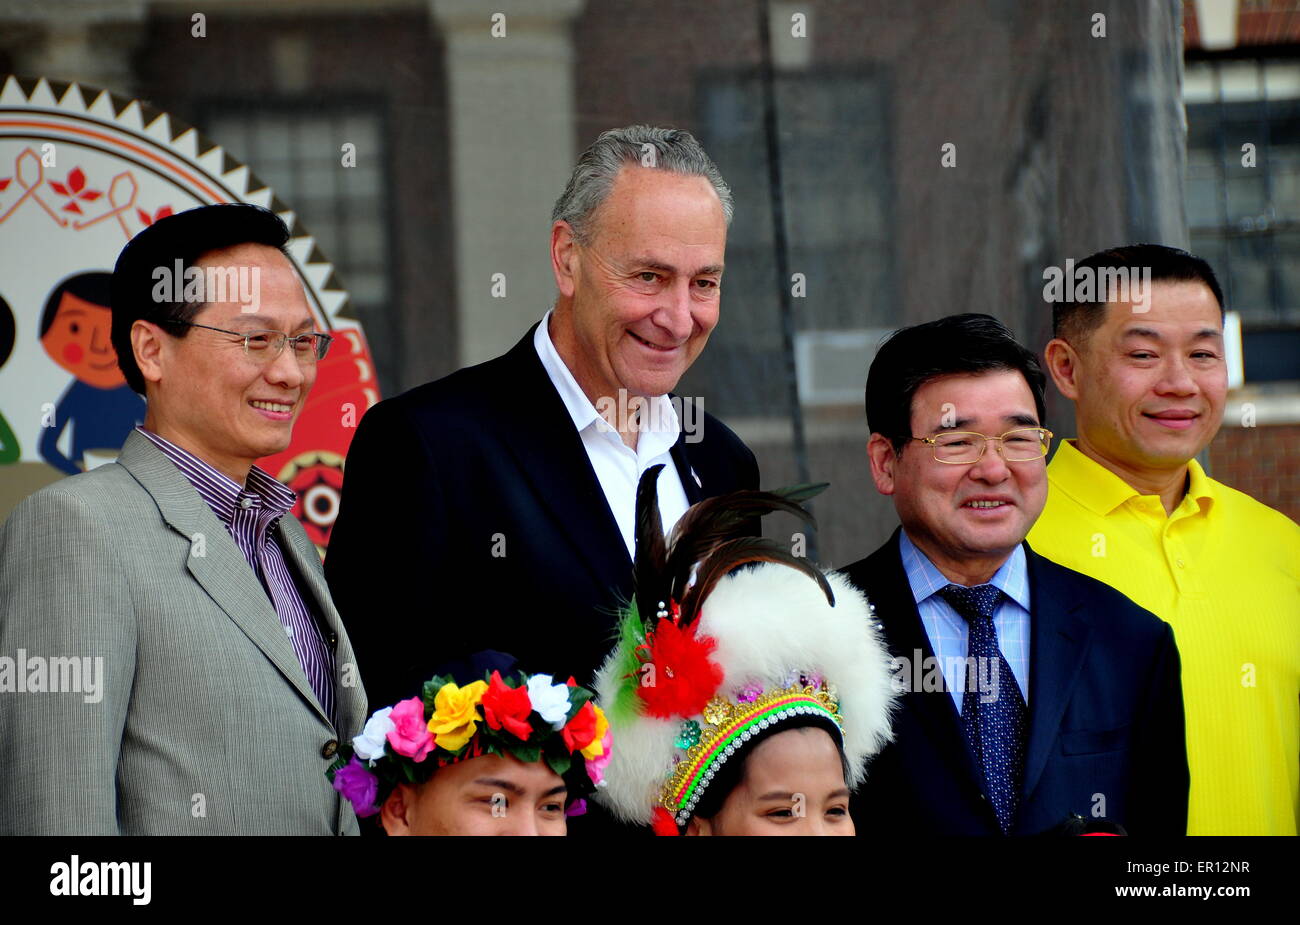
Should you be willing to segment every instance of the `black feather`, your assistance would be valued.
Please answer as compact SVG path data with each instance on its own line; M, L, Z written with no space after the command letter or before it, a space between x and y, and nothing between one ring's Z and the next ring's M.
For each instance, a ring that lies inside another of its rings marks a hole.
M800 503L807 501L820 494L830 485L826 482L818 483L804 483L771 490L771 493L793 502Z
M793 567L817 581L833 606L834 595L822 572L805 559L797 557L771 541L751 534L759 517L774 511L784 511L812 524L813 516L800 504L823 492L829 483L810 483L767 491L743 490L704 500L690 507L677 522L669 539L665 540L657 499L657 479L664 465L656 465L646 470L639 480L636 499L634 593L637 610L643 625L651 626L661 603L677 600L682 607L682 623L688 625L697 617L700 604L720 579L743 565L771 561ZM689 585L694 571L695 585Z
M723 543L752 532L752 523L765 514L775 511L784 511L810 523L815 523L812 515L797 502L813 497L826 488L826 482L814 485L802 485L770 492L743 490L705 500L691 507L676 524L672 533L667 563L669 593L680 602L685 592L694 566L709 557L715 549Z
M681 624L688 625L695 620L702 604L722 578L743 566L765 562L781 564L797 569L817 582L832 607L835 602L833 592L824 574L805 558L795 556L775 543L764 538L744 537L727 541L715 547L696 572L695 582L687 591L681 604Z

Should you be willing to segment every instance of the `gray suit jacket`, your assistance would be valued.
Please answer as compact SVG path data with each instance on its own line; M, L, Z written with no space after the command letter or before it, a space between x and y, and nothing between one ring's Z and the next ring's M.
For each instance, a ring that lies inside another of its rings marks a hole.
M23 500L0 529L0 834L356 834L356 818L325 777L334 749L363 728L366 702L349 641L330 598L315 548L293 516L282 517L276 528L288 562L337 638L337 730L323 714L263 586L228 532L180 471L150 441L132 431L117 462L58 482Z

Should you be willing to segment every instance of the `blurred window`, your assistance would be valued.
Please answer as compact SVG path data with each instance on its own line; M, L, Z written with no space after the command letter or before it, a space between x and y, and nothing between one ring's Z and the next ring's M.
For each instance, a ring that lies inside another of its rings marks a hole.
M201 124L208 135L253 171L300 218L338 274L353 303L361 309L384 309L390 301L390 258L393 248L387 205L387 182L383 167L389 162L383 115L373 107L359 104L245 103L207 103ZM344 144L355 145L355 166L343 167Z
M1300 61L1255 59L1187 62L1184 90L1188 125L1185 203L1192 251L1209 260L1222 279L1229 308L1241 312L1244 323L1300 322Z
M775 79L789 272L802 277L778 281L773 246L771 188L760 76L755 72L709 74L699 82L700 138L731 187L736 200L736 216L728 236L722 310L762 321L721 325L710 345L710 364L725 381L733 382L738 372L751 381L742 389L703 388L709 395L728 394L726 414L756 414L786 405L778 287L799 287L793 307L801 401L806 404L860 403L863 376L880 328L894 326L898 311L893 271L892 198L887 95L884 81L874 72L778 72Z

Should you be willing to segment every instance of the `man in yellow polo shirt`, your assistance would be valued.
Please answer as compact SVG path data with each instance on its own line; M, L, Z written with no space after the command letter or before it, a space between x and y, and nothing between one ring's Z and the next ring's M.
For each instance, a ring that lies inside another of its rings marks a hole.
M1208 263L1185 252L1157 245L1135 245L1101 252L1073 267L1075 287L1053 305L1054 339L1046 346L1046 364L1061 393L1075 403L1078 437L1061 443L1048 468L1049 490L1046 508L1027 538L1035 550L1061 564L1104 581L1172 625L1181 657L1190 775L1188 834L1296 834L1300 807L1300 527L1286 516L1208 477L1194 457L1208 446L1220 427L1227 390L1221 289Z

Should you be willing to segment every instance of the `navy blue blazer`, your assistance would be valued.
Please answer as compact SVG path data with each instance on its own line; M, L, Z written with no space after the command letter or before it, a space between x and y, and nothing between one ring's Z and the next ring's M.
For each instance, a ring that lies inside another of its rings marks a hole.
M1189 786L1179 659L1171 627L1111 587L1039 556L1025 544L1031 601L1029 700L1030 723L1023 788L1013 835L1035 835L1051 829L1071 815L1102 815L1123 825L1133 835L1185 835ZM994 835L1001 834L973 752L965 739L955 705L940 676L938 690L907 690L894 724L895 739L869 764L867 781L850 806L859 834L946 835ZM902 564L898 530L883 547L843 571L871 600L894 657L935 658Z
M512 654L523 668L587 682L613 646L617 610L632 594L632 562L577 430L533 347L533 327L508 353L376 404L363 416L347 456L340 511L329 541L324 573L349 635L373 709L419 694L434 665L488 648ZM670 452L691 503L728 491L758 488L758 467L753 453L720 421L705 413L698 443L681 437Z

